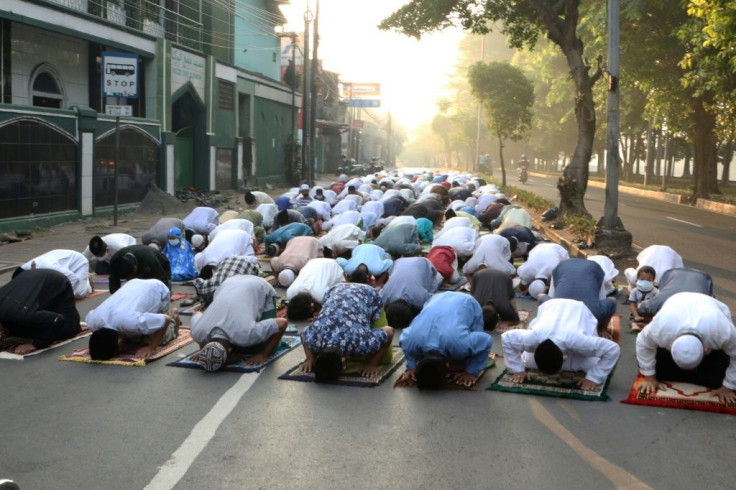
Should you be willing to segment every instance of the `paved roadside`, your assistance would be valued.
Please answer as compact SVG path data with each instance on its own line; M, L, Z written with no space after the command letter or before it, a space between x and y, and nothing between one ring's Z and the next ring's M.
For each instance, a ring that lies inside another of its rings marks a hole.
M654 191L619 185L619 192L678 204L689 205L686 201L688 196L683 195L658 191ZM698 208L731 216L736 216L736 205L727 204L705 199L698 198L694 206ZM601 182L596 180L588 180L588 187L605 188L606 186L605 182ZM530 172L529 175L548 178L554 176L553 174Z

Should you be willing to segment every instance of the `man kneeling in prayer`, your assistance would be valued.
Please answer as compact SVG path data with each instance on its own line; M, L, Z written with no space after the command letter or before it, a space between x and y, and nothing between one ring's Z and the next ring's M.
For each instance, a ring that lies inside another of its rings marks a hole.
M30 342L15 346L13 353L24 356L36 350L50 346L53 342L73 337L80 331L80 317L75 305L74 291L68 278L60 272L49 269L35 269L22 273L0 288L0 349L5 348L4 341L6 336L31 339Z
M90 311L86 317L87 326L93 331L89 341L90 357L94 360L109 360L117 355L123 342L146 344L136 354L141 357L149 357L159 345L166 345L178 336L179 319L176 308L169 315L170 303L170 292L168 287L158 279L130 279L119 289L96 308Z
M475 299L463 293L453 292L434 294L425 304L421 312L401 334L400 343L406 357L407 371L396 381L396 386L411 386L416 384L419 389L439 389L444 385L448 371L454 372L453 378L456 383L469 387L473 385L486 367L492 344L492 337L484 331L484 321L482 309Z
M391 348L394 331L390 326L372 329L372 325L378 321L383 311L381 298L377 290L365 284L347 283L340 283L329 289L325 295L323 307L317 317L302 333L302 341L307 360L300 366L303 372L315 372L315 381L320 382L336 381L342 373L345 361L350 360L362 360L364 364L360 372L365 377L375 376L379 370L378 365L387 350Z
M730 311L725 304L705 294L688 292L680 292L670 297L651 321L638 335L636 342L636 355L644 382L638 387L641 392L654 393L662 387L659 381L677 381L690 383L714 389L713 395L723 402L736 403L736 328L732 320Z
M198 312L193 315L191 322L191 335L200 347L198 362L206 371L217 371L225 365L229 354L237 349L254 348L259 352L245 361L246 365L255 365L264 364L271 353L278 345L287 327L287 320L283 318L275 318L276 314L274 299L276 292L270 284L260 277L249 275L235 275L224 281L215 291L212 302L204 312Z
M524 368L536 369L546 374L555 374L561 370L586 372L586 378L579 383L582 390L592 390L605 381L615 366L620 354L620 346L614 342L598 336L597 329L598 321L588 308L580 301L568 299L551 299L538 308L537 316L530 324L528 329L520 329L508 331L502 334L502 342L506 367L511 374L511 380L516 383L523 383L530 375Z

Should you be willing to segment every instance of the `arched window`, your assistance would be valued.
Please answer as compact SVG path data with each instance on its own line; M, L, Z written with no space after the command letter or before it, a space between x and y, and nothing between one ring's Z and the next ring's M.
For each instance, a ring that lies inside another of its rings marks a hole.
M49 71L42 68L37 70L32 82L31 91L32 100L34 106L54 108L62 108L64 96L57 78Z

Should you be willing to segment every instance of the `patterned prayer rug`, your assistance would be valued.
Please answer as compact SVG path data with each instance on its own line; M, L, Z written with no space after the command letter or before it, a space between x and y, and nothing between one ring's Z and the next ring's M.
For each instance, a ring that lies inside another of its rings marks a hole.
M440 287L438 289L439 292L453 291L457 291L467 284L467 282L468 282L466 277L461 277L456 284L444 285L444 284Z
M736 404L721 403L716 397L712 396L713 389L682 382L664 382L665 389L658 391L654 394L646 394L639 392L639 387L644 377L639 373L631 388L627 399L621 401L623 403L637 405L644 405L723 413L736 415Z
M192 293L182 292L178 292L176 293L172 293L170 297L170 302L175 302L189 297L193 295Z
M75 301L79 302L94 298L102 295L109 294L109 290L107 289L95 289L92 293L84 298L78 299Z
M194 304L184 309L180 309L179 311L179 315L182 316L192 316L202 304L201 302L195 302Z
M98 285L103 285L107 286L109 283L109 275L103 275L93 274L92 276L92 280L93 284Z
M402 350L398 347L394 346L392 359L390 363L385 365L379 365L380 370L374 377L365 377L359 374L359 365L349 362L347 367L340 378L335 382L329 384L348 386L365 387L373 387L382 384L404 361L405 357ZM301 362L279 377L278 379L308 382L314 382L314 374L300 371Z
M125 343L121 348L119 355L106 361L92 360L90 357L88 348L80 349L75 351L70 354L58 357L60 361L66 361L112 365L133 366L140 367L144 366L149 362L159 359L168 355L175 351L180 349L193 342L189 328L179 326L179 336L164 346L160 346L154 351L153 355L146 359L136 356L137 351L145 346L138 344L133 344Z
M441 390L460 391L479 391L478 384L488 370L495 367L497 354L491 353L485 367L479 375L474 385L470 386L470 387L458 384L453 380L452 375L454 373L448 373L444 385L440 388ZM394 388L400 387L408 387L404 385L397 385L398 381L394 383Z
M537 371L528 370L532 377L521 384L510 381L511 375L506 368L504 371L487 390L532 394L546 396L595 401L606 401L610 399L606 392L613 374L613 370L605 382L601 384L593 391L583 391L578 385L585 377L585 372L577 372L563 371L554 375L547 375Z
M511 323L504 321L500 321L492 332L501 334L507 331L515 329L522 329L526 328L526 324L530 315L530 312L525 310L519 310L519 315L520 321L517 323Z
M301 344L301 340L299 336L286 336L285 334L277 347L271 354L264 363L256 365L246 365L246 360L253 356L250 354L229 354L226 365L219 371L247 373L252 372L260 372L263 368L272 363L292 350ZM198 351L179 360L166 364L170 366L197 369L203 369L197 362Z
M31 342L31 339L16 337L7 337L3 343L2 351L0 349L0 359L15 360L22 360L26 357L33 356L49 350L69 343L81 338L91 335L91 331L87 327L85 322L80 322L81 328L80 332L73 337L52 343L49 347L33 351L33 352L23 355L15 354L10 351L15 348L15 347L22 344Z

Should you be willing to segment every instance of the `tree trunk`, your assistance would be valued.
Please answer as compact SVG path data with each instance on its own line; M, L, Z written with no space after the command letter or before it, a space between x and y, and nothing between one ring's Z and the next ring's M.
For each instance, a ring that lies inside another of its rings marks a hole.
M691 172L690 168L691 156L689 150L685 157L683 172L683 178L691 177Z
M707 198L713 193L720 194L717 183L714 178L717 171L717 140L715 132L716 126L715 116L706 107L712 104L712 94L708 93L693 99L694 109L694 126L693 130L694 152L694 189L692 203L698 198Z
M506 187L506 172L503 154L503 146L504 148L503 140L499 134L499 158L502 176L502 187Z
M593 75L588 74L590 67L583 61L583 44L577 33L579 17L579 0L561 0L557 2L550 2L546 0L528 0L531 7L537 11L547 31L547 37L560 48L566 59L576 89L575 112L578 130L576 146L570 164L565 166L557 185L560 192L560 215L580 215L591 216L584 205L584 197L587 187L589 167L596 127L595 110L592 87L601 75L600 58L598 69Z
M644 173L644 185L651 184L654 176L653 171L656 150L654 134L652 128L652 121L648 122L647 136L646 159L646 163Z
M721 177L721 185L728 186L729 184L730 165L733 158L734 150L734 141L730 141L726 143L723 153L723 165Z

